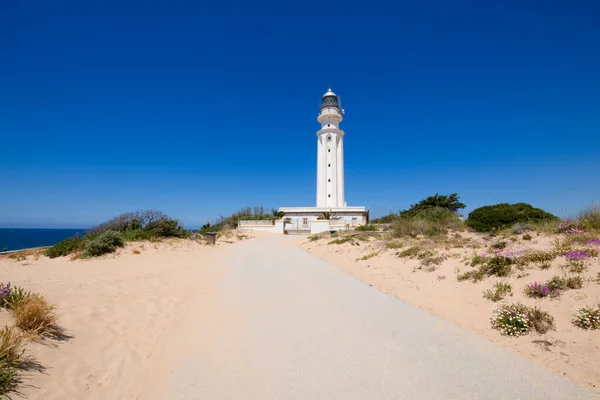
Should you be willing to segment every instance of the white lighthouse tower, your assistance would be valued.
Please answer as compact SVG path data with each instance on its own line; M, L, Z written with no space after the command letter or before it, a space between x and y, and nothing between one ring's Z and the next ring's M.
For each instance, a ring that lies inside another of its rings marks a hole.
M343 153L344 131L339 128L339 125L343 119L344 112L341 106L339 98L331 89L329 89L322 97L319 115L317 119L321 125L321 129L316 133L318 146L317 151L317 176L316 207L324 207L339 208L346 207L344 196L344 162Z
M321 129L317 131L317 169L316 206L294 207L280 207L279 211L283 213L284 217L276 221L257 221L253 220L239 221L238 229L273 232L291 234L313 234L343 230L349 230L368 223L368 212L365 206L347 206L345 201L344 178L344 132L339 127L344 115L344 111L341 106L339 97L330 88L322 97L319 114L317 120L321 124Z

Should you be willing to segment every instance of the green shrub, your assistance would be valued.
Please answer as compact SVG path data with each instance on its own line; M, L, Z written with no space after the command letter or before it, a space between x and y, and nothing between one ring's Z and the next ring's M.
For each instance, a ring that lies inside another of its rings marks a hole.
M82 254L83 257L92 257L114 252L118 247L122 247L124 244L124 239L122 234L118 232L114 231L106 231L93 238L92 240L88 241Z
M530 263L549 263L555 259L558 255L558 253L554 251L544 251L538 250L536 251L532 251L524 254L519 257L518 262L519 265L527 265Z
M430 196L422 200L418 203L410 206L410 208L399 212L399 216L406 217L415 216L427 210L436 210L448 212L455 214L458 210L466 207L466 205L459 201L459 195L455 193L448 195L440 195L436 193L434 196Z
M474 210L469 214L466 224L477 232L488 232L495 230L502 229L517 223L522 223L537 222L549 220L554 220L558 221L557 217L538 208L535 208L528 204L524 203L510 204L504 203L494 205L481 207Z
M45 251L45 255L51 258L66 256L81 249L84 243L84 238L77 238L73 237L64 240L54 245Z
M503 335L516 337L528 334L532 327L537 332L541 334L547 333L550 330L555 328L554 322L554 318L546 312L536 307L532 308L526 306L520 303L502 304L495 309L491 320L492 324L492 328L500 330Z
M372 225L360 225L362 226L358 226L354 229L357 231L377 231L377 229Z
M391 240L387 240L385 243L386 248L393 249L398 249L403 247L404 245L405 244L401 241L397 239L389 239Z
M504 241L498 241L490 246L491 248L496 249L505 249L507 245L508 244Z
M600 329L600 304L596 307L582 307L577 309L573 317L572 323L576 326L582 329L588 330L589 329L595 330L596 329Z
M482 280L486 277L493 276L504 277L509 275L512 271L511 265L513 264L513 260L510 258L502 256L496 256L488 258L484 258L476 255L470 265L479 266L478 268L458 275L457 280L462 281L471 279L475 282Z
M0 362L0 396L3 396L14 390L16 387L16 369L10 365L6 363Z
M485 268L488 276L493 275L501 277L510 275L511 269L511 265L513 264L513 260L510 258L502 256L496 256L488 259L486 263L483 267Z
M512 286L508 283L502 282L498 282L493 285L493 289L489 289L484 292L484 298L496 302L502 300L505 296L510 294L512 297Z
M532 236L528 234L524 234L526 235L523 235L523 240L524 240L528 241L532 239Z

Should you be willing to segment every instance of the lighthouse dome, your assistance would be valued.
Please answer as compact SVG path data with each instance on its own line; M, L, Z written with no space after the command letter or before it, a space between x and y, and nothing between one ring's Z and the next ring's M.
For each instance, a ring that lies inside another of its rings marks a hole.
M329 96L333 96L337 97L337 96L331 89L330 87L327 92L322 96L324 98Z
M326 107L335 107L339 108L339 100L337 95L330 89L328 89L328 90L322 97L321 109L325 108Z

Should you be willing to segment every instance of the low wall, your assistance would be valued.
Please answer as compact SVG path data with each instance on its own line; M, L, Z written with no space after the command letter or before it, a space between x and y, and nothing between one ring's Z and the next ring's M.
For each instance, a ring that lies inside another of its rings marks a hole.
M283 221L276 221L274 222L270 220L255 220L257 221L249 220L243 220L239 221L237 229L240 230L255 231L262 232L279 233L284 234L284 225Z

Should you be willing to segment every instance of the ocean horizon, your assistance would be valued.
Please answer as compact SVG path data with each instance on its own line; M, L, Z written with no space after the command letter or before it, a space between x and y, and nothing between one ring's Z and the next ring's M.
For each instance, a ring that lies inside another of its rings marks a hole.
M7 251L46 246L51 246L65 239L78 235L83 235L87 229L79 229L75 228L67 229L56 229L48 228L44 229L22 228L0 228L0 251Z

